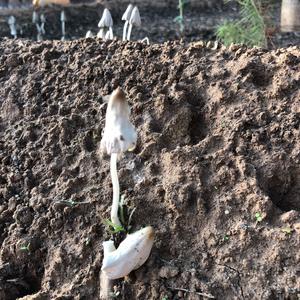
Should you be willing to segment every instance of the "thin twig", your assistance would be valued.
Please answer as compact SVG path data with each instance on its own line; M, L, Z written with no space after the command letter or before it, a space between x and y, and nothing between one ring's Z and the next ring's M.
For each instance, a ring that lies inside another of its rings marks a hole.
M181 291L189 293L193 293L198 295L204 297L211 299L215 299L215 297L213 295L199 292L195 292L187 289L182 288L178 288L168 287L170 289L176 291Z

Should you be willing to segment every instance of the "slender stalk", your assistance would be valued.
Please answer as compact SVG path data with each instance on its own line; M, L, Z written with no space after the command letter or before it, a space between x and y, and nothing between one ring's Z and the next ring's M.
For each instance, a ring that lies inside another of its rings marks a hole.
M123 41L127 40L126 39L126 36L128 25L129 22L127 20L124 25L123 32Z
M62 35L64 38L65 34L65 23L63 20L61 24L62 28Z
M132 28L132 24L129 24L129 26L127 34L127 40L130 41L131 34Z
M97 37L103 39L105 38L104 29L105 28L100 28L99 33L98 31Z
M112 39L113 39L113 31L112 27L109 27L109 38Z
M121 223L118 217L118 210L119 206L120 192L118 176L117 171L117 153L113 153L111 154L110 167L111 176L113 187L113 201L111 211L111 222L115 224L121 226Z
M179 21L180 27L180 31L183 32L184 30L184 17L183 13L184 7L184 0L179 0L179 7L180 23Z

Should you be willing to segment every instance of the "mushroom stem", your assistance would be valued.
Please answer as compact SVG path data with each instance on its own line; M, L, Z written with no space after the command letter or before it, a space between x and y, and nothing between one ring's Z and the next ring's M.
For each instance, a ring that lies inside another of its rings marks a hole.
M113 39L113 31L112 27L109 27L109 38L112 39Z
M117 153L113 153L111 154L110 167L111 176L113 187L113 200L111 212L111 220L113 224L121 226L121 223L118 217L119 200L120 196L120 192L118 176L117 171Z
M129 26L127 34L127 40L130 41L131 34L132 28L132 24L129 24Z
M146 42L147 45L150 45L150 42L148 37L146 37L140 41L142 42Z
M65 13L63 9L61 12L61 24L62 36L61 40L65 40L65 33L66 35L65 26Z
M110 299L110 295L112 292L112 286L113 280L110 280L102 271L100 274L100 299L102 300L106 300Z
M126 41L126 36L128 25L129 22L127 20L124 25L123 32L123 41Z

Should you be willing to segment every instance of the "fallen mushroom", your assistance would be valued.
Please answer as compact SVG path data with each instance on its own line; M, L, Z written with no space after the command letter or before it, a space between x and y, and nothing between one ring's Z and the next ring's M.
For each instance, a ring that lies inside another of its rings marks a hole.
M125 21L124 27L123 30L123 41L127 40L126 39L127 30L131 15L132 14L133 6L132 4L129 4L125 12L122 17L122 20Z
M97 35L97 37L104 39L113 39L113 28L112 30L113 24L113 20L111 15L108 9L106 7L103 12L103 14L98 24L98 26L100 29ZM108 30L105 35L105 32L104 34L105 29L109 29Z
M139 11L137 6L135 6L132 11L131 16L129 22L129 26L127 34L127 40L130 41L131 33L133 25L138 26L138 27L141 26L141 20Z
M137 134L135 129L129 119L130 115L130 110L124 92L118 87L111 95L109 99L106 114L105 126L103 136L101 142L101 149L111 156L110 168L113 187L113 200L111 214L111 220L113 224L121 225L118 215L119 202L120 196L119 183L117 171L117 164L118 154L119 154L128 150L132 150L135 146L137 138Z
M125 277L133 270L137 269L145 263L149 256L154 242L154 230L150 225L132 234L128 234L126 238L121 243L117 249L115 247L113 241L107 241L103 242L104 255L103 264L101 269L108 279L112 280Z

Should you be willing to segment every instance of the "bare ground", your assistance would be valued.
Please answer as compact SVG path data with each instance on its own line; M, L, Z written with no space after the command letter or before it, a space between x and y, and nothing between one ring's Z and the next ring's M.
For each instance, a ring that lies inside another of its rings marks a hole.
M112 198L108 159L98 156L98 147L104 123L105 109L102 96L108 94L119 85L124 89L132 107L133 121L138 130L139 138L137 149L120 160L119 167L122 194L126 196L128 207L137 207L133 219L133 231L144 225L154 225L156 233L155 246L147 263L131 275L129 282L119 281L114 288L121 293L118 299L203 299L195 292L211 294L217 299L298 299L300 291L299 271L300 197L300 149L299 136L300 114L300 50L297 46L270 51L236 46L214 50L203 47L201 43L185 44L178 42L147 46L139 43L101 42L91 39L68 42L54 42L34 43L22 40L13 41L4 39L0 44L0 299L9 300L28 295L25 299L99 299L99 272L102 260L102 242L110 237L102 221L108 217ZM183 288L190 292L176 290Z

